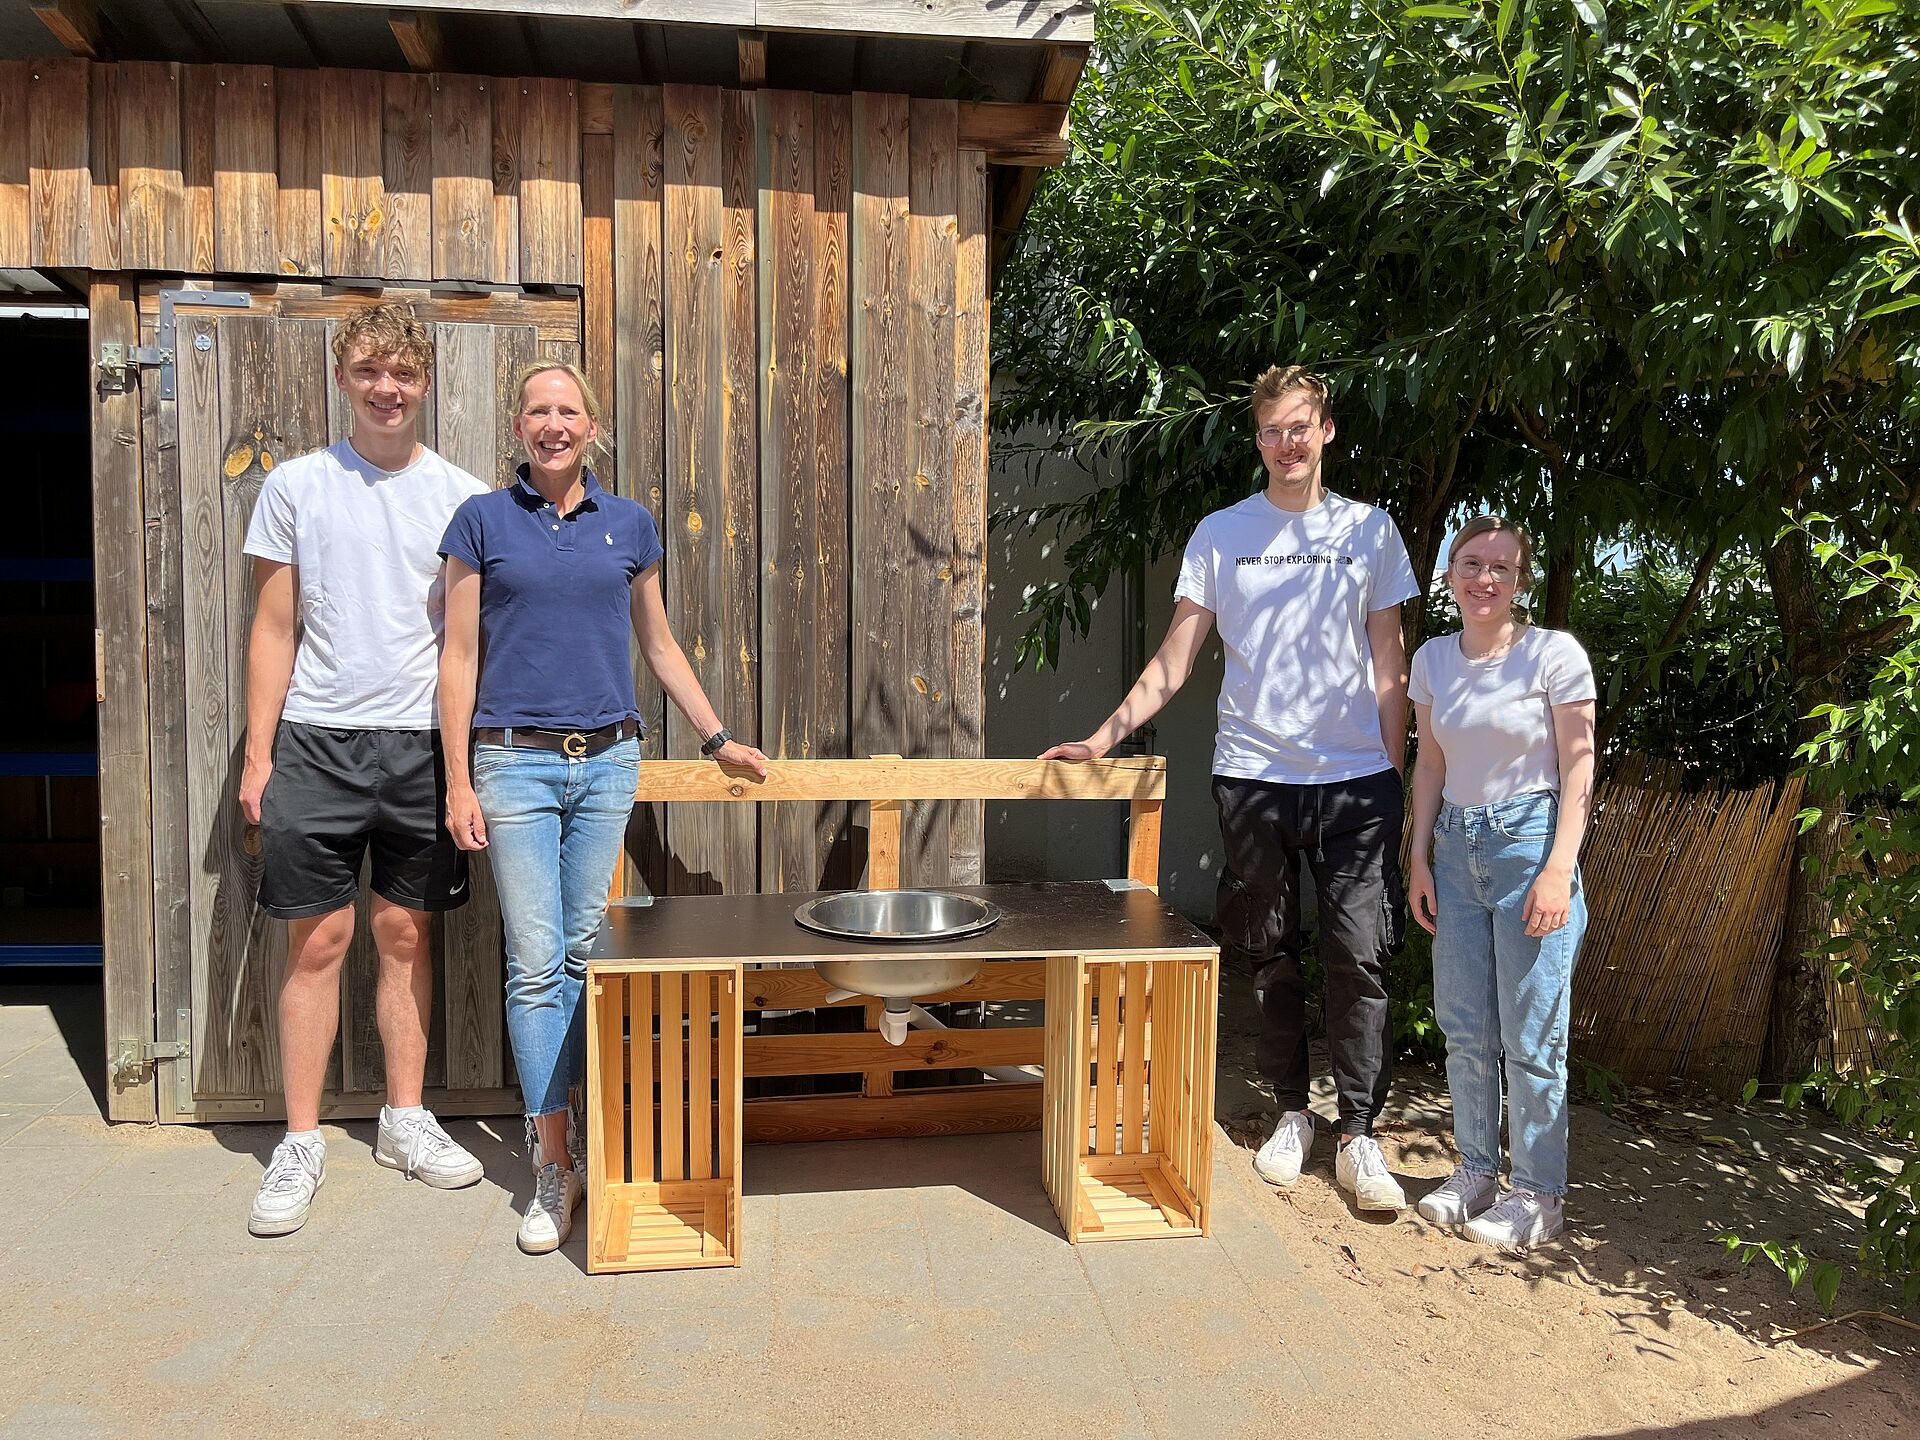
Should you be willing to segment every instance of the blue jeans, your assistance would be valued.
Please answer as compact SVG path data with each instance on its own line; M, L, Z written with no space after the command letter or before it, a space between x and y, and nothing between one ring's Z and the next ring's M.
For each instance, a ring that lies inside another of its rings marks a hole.
M579 1085L584 1073L584 1020L582 1003L587 951L600 928L633 801L639 758L639 741L630 738L592 756L575 760L556 752L477 744L472 757L473 784L487 827L489 855L505 931L507 1026L527 1115L540 1116L565 1110L569 1085Z
M1443 805L1434 833L1434 874L1438 914L1433 952L1436 1016L1445 1034L1455 1139L1465 1169L1487 1177L1500 1174L1503 1053L1513 1185L1542 1194L1564 1196L1567 1185L1567 1054L1572 973L1588 918L1582 882L1576 867L1568 920L1560 930L1538 939L1525 934L1524 901L1552 846L1559 802L1551 792L1538 792L1483 806Z

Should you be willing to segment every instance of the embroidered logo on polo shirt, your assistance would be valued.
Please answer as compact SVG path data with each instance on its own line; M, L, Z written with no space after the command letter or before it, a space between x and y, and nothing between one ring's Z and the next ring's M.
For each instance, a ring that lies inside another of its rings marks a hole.
M613 542L610 532L605 534L605 541L607 545L611 546Z

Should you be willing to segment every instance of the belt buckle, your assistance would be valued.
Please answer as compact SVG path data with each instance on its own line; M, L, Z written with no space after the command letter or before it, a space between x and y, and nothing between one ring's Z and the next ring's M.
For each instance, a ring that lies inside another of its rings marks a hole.
M587 736L582 732L570 732L562 739L561 746L563 753L572 758L578 758L586 755L587 743Z

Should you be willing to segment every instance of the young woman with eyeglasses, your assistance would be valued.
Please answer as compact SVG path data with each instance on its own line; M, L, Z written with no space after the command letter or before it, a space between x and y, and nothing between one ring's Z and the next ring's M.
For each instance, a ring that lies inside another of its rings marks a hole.
M1461 612L1462 630L1427 641L1413 658L1409 689L1420 735L1411 798L1413 836L1409 896L1415 920L1434 935L1434 1007L1447 1041L1447 1070L1460 1163L1450 1178L1416 1204L1422 1217L1505 1249L1526 1250L1559 1234L1567 1182L1567 1046L1571 977L1588 918L1577 859L1590 816L1595 766L1595 682L1588 656L1571 635L1530 625L1514 602L1530 580L1531 542L1515 524L1486 514L1466 524L1450 546L1446 580ZM1512 1181L1500 1196L1503 1059Z

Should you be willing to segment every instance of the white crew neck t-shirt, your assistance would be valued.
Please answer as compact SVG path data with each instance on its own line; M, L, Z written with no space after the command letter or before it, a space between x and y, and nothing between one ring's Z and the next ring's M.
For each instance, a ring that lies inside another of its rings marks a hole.
M464 500L491 488L424 447L405 470L387 472L365 460L345 440L287 462L266 475L243 546L245 554L297 566L299 639L283 717L292 722L346 729L427 730L436 728L437 640L445 619L438 546L453 513Z
M1291 784L1323 784L1377 774L1390 765L1383 743L1366 625L1369 614L1400 604L1420 592L1398 529L1385 511L1329 492L1313 509L1292 513L1273 504L1262 491L1201 521L1188 545L1174 594L1212 611L1226 651L1213 770L1220 775Z
M1505 654L1486 660L1472 661L1461 652L1459 633L1436 637L1422 645L1412 661L1409 694L1412 702L1430 706L1431 734L1421 738L1438 744L1445 759L1444 798L1458 806L1482 806L1541 791L1560 792L1561 780L1552 707L1597 698L1595 675L1583 647L1567 632L1529 627Z

